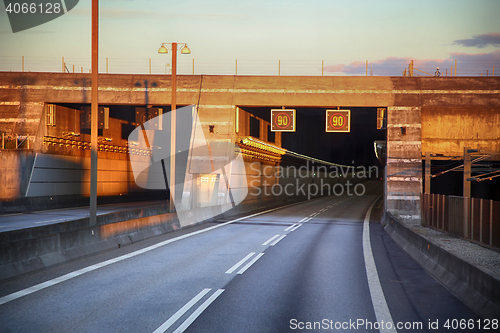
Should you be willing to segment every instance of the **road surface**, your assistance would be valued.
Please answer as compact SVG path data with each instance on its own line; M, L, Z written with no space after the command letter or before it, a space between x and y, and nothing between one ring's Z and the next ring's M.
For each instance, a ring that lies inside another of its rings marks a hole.
M0 285L0 332L277 332L446 332L465 320L473 321L474 327L486 324L471 310L427 274L393 242L376 220L380 213L382 186L381 182L367 182L364 196L325 197L238 219L218 221L182 230L72 262L50 269L25 275Z

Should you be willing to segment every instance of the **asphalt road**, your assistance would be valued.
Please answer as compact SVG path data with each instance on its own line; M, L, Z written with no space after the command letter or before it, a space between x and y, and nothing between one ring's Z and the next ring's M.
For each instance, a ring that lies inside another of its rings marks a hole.
M395 244L376 221L380 211L380 201L375 202L371 212L372 222L364 221L370 206L382 192L382 183L366 183L366 195L321 198L235 221L221 221L183 230L82 259L40 272L30 274L0 284L0 332L288 332L378 332L396 332L381 325L381 320L391 319L391 325L401 325L397 332L435 332L458 331L445 328L446 320L453 327L453 319L472 320L475 326L484 324L479 317L426 273ZM428 328L437 321L438 329ZM372 255L376 269L369 264Z

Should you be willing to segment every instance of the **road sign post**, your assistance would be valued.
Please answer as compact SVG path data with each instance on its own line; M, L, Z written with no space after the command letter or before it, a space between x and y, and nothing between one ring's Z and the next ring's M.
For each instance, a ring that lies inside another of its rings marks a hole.
M326 110L326 132L350 132L350 110Z
M271 127L271 131L276 132L295 132L296 126L296 119L295 115L296 111L295 109L271 109L271 121L272 125Z

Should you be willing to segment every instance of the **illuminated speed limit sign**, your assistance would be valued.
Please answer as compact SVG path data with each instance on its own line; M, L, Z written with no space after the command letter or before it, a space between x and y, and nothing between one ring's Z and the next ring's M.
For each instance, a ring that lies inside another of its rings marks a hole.
M271 131L276 132L280 131L291 132L295 132L295 109L271 109L271 123L272 121Z
M326 110L326 132L350 132L350 110Z

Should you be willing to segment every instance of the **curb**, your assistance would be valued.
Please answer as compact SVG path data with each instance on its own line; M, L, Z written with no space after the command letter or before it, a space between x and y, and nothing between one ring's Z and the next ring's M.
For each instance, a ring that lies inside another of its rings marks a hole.
M478 314L484 318L496 319L500 318L500 276L481 266L476 266L461 258L445 250L426 237L417 233L399 221L389 213L385 212L381 221L386 231L401 248L402 248L416 261L433 277Z

